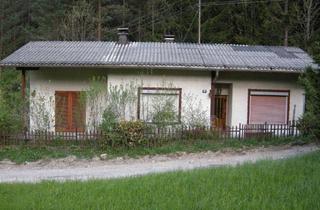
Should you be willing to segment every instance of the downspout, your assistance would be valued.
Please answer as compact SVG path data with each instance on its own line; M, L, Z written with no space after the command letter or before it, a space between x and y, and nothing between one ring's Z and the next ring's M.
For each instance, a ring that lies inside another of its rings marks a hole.
M219 72L218 70L214 72L212 70L211 75L211 92L210 90L211 96L211 100L210 115L211 127L215 127L214 123L215 121L215 94L216 82L219 76Z

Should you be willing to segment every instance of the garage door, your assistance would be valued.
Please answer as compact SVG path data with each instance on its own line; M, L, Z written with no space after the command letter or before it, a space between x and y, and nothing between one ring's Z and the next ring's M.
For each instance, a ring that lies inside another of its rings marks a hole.
M289 91L282 92L262 91L250 91L249 96L250 94L249 107L249 124L260 124L264 123L279 124L286 124L288 116L288 109Z

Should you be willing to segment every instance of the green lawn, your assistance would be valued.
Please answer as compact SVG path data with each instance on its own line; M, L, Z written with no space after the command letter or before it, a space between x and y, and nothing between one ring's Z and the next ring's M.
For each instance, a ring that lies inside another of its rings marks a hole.
M57 144L49 146L31 146L25 145L0 147L0 160L9 159L20 164L26 161L34 161L45 158L62 158L70 155L74 155L80 158L91 158L96 155L98 156L103 153L107 153L110 158L128 155L126 156L135 157L145 155L165 154L177 152L186 152L217 151L226 148L238 149L249 148L264 146L281 145L291 143L297 140L293 138L281 138L279 139L258 140L256 139L240 140L236 139L220 140L207 140L179 141L167 142L162 145L155 147L151 147L151 148L143 146L131 148L123 148L125 147L115 148L98 149L94 145L83 147L75 145L69 145ZM306 139L298 140L307 143L312 140Z
M320 209L320 151L307 155L287 160L273 161L264 161L254 164L248 164L236 167L226 167L197 170L186 172L176 172L132 178L114 180L79 182L67 182L63 183L51 182L44 182L37 184L0 184L0 209L119 209L246 209Z

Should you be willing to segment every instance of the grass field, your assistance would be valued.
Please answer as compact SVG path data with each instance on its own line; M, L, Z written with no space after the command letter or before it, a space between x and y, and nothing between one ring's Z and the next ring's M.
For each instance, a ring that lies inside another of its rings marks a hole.
M132 178L113 180L100 180L84 182L67 182L63 183L51 182L44 182L37 184L0 184L0 209L119 209L245 209L320 209L320 151L307 155L286 160L274 161L264 161L253 164L247 164L236 167L224 167L213 169L204 169L185 172L176 172Z
M297 140L293 138L281 138L279 139L258 140L256 139L241 140L235 139L223 140L204 140L182 141L178 141L168 142L156 147L145 147L145 146L129 148L122 147L118 148L107 148L102 150L92 146L83 147L75 145L59 145L59 144L52 146L45 145L41 146L28 146L24 145L16 146L8 146L0 147L0 160L9 159L20 164L26 161L34 161L45 158L62 158L70 155L74 155L80 158L91 158L96 155L98 156L103 153L107 153L110 158L128 155L126 156L135 157L145 155L165 154L177 152L186 152L217 151L226 148L236 149L245 148L250 148L262 146L281 145L291 143ZM300 137L299 141L304 141L306 144L312 140L306 139L301 139Z

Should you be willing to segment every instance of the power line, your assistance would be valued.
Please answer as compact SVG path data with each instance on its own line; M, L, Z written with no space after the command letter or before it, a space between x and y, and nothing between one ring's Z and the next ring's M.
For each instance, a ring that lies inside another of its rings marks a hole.
M243 1L233 0L231 1L219 2L215 2L205 3L201 5L204 6L211 6L211 5L215 6L232 5L243 4L247 4L264 3L281 2L285 1L283 0L259 0L247 1Z
M151 24L151 23L156 24L162 21L167 12L169 11L175 6L179 3L183 1L184 0L179 0L170 5L167 4L163 6L157 11L158 15L159 16L153 19L150 18L152 14L142 16L138 17L127 23L128 26L132 26L135 28L138 23L140 27L145 26ZM230 0L232 1L218 2L203 3L202 2L201 7L208 6L215 6L232 5L245 4L249 4L273 2L282 2L285 0L250 0L246 1ZM198 10L193 18L193 19L184 38L185 41L187 35L191 29L191 28L194 23L196 16L202 10ZM108 31L109 33L112 32L117 31L118 26ZM176 16L178 12L174 13L171 13L169 17ZM199 4L192 6L193 9L199 8ZM198 42L199 42L200 35L201 31L200 26L199 26L199 35ZM138 30L132 31L131 32L131 33L135 33L139 31L139 28ZM199 19L199 24L200 25L201 21L200 16ZM201 43L201 38L200 41Z
M180 12L176 12L168 14L168 12L173 8L168 8L166 9L165 9L158 14L158 15L159 16L154 19L153 20L149 18L149 21L148 19L144 19L144 23L139 25L141 26L139 27L143 26L145 27L146 25L155 24L159 23L163 21L163 16L170 17L174 17ZM138 32L139 29L136 30L129 32L133 34L137 32ZM171 6L175 6L178 2L176 2L176 3ZM192 7L190 8L194 9L194 7ZM180 2L183 0L178 1ZM135 24L134 26L136 26ZM167 16L168 15L170 16Z
M147 14L149 15L145 15L134 19L127 23L127 25L135 25L139 23L140 20L140 23L146 21L150 20L150 17L153 15ZM158 10L157 11L158 14L164 13L171 9L179 3L180 3L184 0L179 0L175 2L172 3L174 4L168 5L169 4L164 5ZM118 28L122 26L118 26L108 31L109 32L117 31L117 27ZM171 8L168 7L171 6Z

